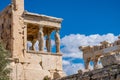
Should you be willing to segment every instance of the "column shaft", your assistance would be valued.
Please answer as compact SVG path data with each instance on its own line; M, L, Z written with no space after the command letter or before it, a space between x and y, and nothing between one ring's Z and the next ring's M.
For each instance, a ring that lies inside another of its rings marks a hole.
M91 61L85 60L85 69L88 70L89 70L89 62Z
M51 43L50 34L47 34L46 43L46 47L48 52L51 52Z
M97 69L98 68L97 61L98 63L98 59L95 59L94 62L94 69Z
M41 26L39 26L39 31L38 35L39 43L39 49L40 51L44 51L44 38L43 27Z
M56 50L56 54L57 52L59 55L60 51L60 39L59 30L56 30L55 37Z

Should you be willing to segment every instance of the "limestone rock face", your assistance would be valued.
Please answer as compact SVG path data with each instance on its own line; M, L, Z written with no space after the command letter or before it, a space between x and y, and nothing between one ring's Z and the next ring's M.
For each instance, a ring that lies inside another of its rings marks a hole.
M78 74L80 73L76 74L70 76L64 77L60 79L55 79L58 80L120 80L120 65L118 64L116 65L111 65L104 68L98 69L92 71L86 72L83 74Z
M101 61L103 65L103 68L97 69L93 69L95 70L85 72L81 74L80 75L81 71L78 71L78 74L76 74L69 76L58 79L56 80L120 80L120 53L115 53L117 54L113 54L105 56L101 58Z
M120 64L120 53L118 53L111 55L102 57L101 60L102 64L104 67L107 66L114 64Z

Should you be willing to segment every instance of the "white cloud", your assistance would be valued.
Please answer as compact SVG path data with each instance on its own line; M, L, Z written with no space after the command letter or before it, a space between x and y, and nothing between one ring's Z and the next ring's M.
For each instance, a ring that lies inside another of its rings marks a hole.
M55 41L53 40L51 40L51 45L52 47L55 46Z
M63 56L64 54L63 58L69 57L70 58L83 58L82 52L80 51L78 52L71 53L73 52L69 53L71 54L64 53Z
M71 64L73 63L67 65L63 65L63 68L67 75L71 75L77 73L78 71L78 70L82 69L80 70L84 70L84 65L82 63L76 64Z
M76 58L79 59L77 58L83 59L82 52L77 48L80 46L96 45L97 45L101 42L103 41L107 41L111 43L115 41L116 39L117 41L117 36L113 35L115 34L109 33L108 34L102 35L97 34L86 36L87 35L75 34L71 34L66 36L61 39L61 46L62 46L61 50L63 54L64 52L63 57L63 64L64 70L68 75L76 73L78 69L79 71L80 67L82 69L84 69L84 67L83 63L80 62L79 65L77 62L77 64L74 62L71 61L74 60L76 60ZM66 61L64 61L65 57L66 59L68 58L72 59L70 61L69 59ZM100 65L99 63L99 67L102 67L101 63ZM94 67L90 65L91 70L92 68Z
M78 58L79 55L81 59L82 58L82 54L78 48L80 46L95 45L97 45L101 42L107 40L105 41L114 42L117 38L117 36L112 35L114 34L108 33L110 34L102 35L97 34L93 35L86 36L84 35L78 34L74 35L76 34L71 34L62 38L61 40L61 44L62 46L61 50L64 54L64 57L69 57Z
M69 61L65 60L62 61L63 65L69 65L71 63Z

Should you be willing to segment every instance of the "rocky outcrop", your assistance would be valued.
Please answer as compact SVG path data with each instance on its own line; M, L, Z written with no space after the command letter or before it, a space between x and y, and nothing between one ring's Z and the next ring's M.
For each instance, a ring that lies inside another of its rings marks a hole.
M60 79L56 79L59 80L120 80L120 53L118 52L117 54L117 52L110 55L107 55L101 58L101 62L103 66L103 68L97 69L95 69L91 71L84 72L84 73L80 70L79 69L78 74L71 75L71 76L64 77Z
M104 67L115 64L120 64L120 53L117 53L107 56L102 57L101 60L103 67Z
M80 73L65 77L64 77L60 79L56 79L59 80L120 80L120 64L116 64L118 65L110 65L103 68L91 71L86 72L84 73Z

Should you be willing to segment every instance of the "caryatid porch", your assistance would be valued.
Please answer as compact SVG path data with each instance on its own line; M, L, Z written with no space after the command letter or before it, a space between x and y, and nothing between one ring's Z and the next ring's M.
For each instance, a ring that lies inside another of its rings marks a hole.
M26 32L27 30L26 35L27 35L26 38L27 38L25 42L26 43L27 41L31 41L32 43L32 49L30 50L36 51L35 46L36 41L39 41L39 50L40 52L44 52L44 47L46 46L47 52L51 52L51 36L52 32L55 32L54 37L55 38L56 52L58 55L60 52L60 38L59 31L61 27L61 25L62 19L53 17L51 17L43 15L36 14L25 12L25 22ZM46 37L46 41L43 40L45 40L44 38ZM44 45L44 42L45 42L46 45ZM27 50L27 45L26 48ZM34 19L35 18L37 19Z

